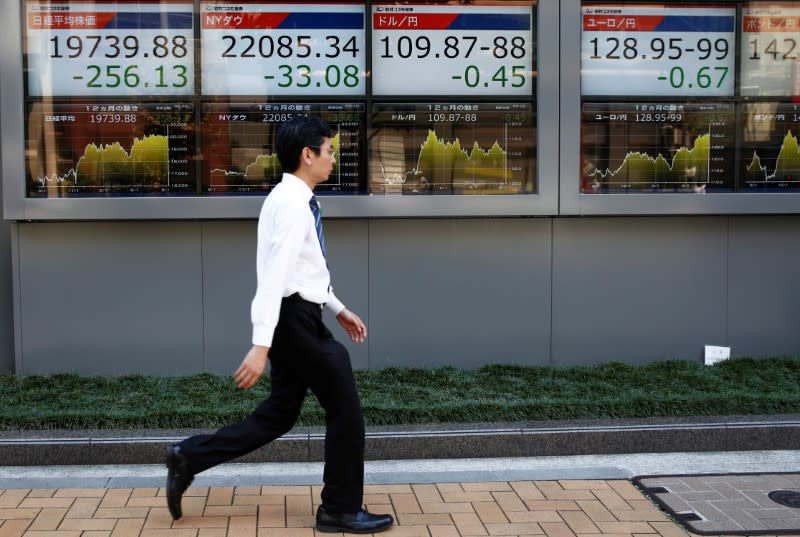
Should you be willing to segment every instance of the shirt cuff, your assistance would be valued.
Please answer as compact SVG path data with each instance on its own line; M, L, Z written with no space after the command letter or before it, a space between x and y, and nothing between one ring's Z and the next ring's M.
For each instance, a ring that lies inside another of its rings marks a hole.
M328 300L325 306L327 309L335 315L337 315L345 309L345 305L330 291Z
M261 346L270 347L272 346L272 341L274 333L274 329L269 329L268 327L260 325L254 325L253 328L252 344Z

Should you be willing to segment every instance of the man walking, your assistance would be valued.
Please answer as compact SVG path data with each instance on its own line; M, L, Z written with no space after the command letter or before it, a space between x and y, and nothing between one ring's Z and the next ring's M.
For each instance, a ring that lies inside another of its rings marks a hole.
M372 533L386 529L393 524L393 516L372 514L363 509L364 425L348 352L332 335L322 321L322 309L329 309L354 342L364 342L368 331L361 319L338 300L331 289L318 203L312 192L315 186L327 180L335 163L331 128L318 116L297 116L280 126L276 134L275 149L284 171L283 179L265 199L258 222L257 265L257 290L251 306L253 329L252 346L234 375L237 386L248 389L255 385L270 358L271 364L271 394L242 422L223 427L213 434L193 436L167 448L167 503L174 520L182 517L181 498L195 475L211 467L247 453L283 435L294 426L308 389L312 391L326 412L325 462L321 503L316 516L316 529L326 532Z

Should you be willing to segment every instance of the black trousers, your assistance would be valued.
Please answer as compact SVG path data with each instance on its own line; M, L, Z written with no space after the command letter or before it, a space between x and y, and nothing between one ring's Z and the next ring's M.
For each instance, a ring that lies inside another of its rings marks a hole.
M322 505L330 512L352 513L361 509L363 500L364 426L349 355L345 347L335 339L323 323L320 306L293 295L283 299L278 322L269 354L271 365L271 394L250 415L240 422L221 428L213 434L189 437L179 444L188 461L193 474L247 453L262 446L288 432L295 424L308 389L314 393L326 413L325 463L323 476Z

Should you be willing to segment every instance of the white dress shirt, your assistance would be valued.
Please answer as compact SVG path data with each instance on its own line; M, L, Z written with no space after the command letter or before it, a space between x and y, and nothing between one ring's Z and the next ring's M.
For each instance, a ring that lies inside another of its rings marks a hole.
M251 305L251 318L253 326L252 344L270 347L278 320L282 298L297 293L307 301L324 305L336 316L346 307L335 296L330 285L330 274L317 237L314 219L309 203L313 193L306 183L292 174L284 173L281 181L269 194L263 203L258 222L257 257L257 290Z

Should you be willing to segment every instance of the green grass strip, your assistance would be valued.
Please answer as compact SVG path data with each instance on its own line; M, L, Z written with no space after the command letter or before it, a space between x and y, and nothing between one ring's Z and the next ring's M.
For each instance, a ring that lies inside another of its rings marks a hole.
M400 368L355 372L367 425L466 423L601 418L779 414L800 412L800 359L779 357L763 359L737 358L711 366L685 361L660 361L638 366L615 362L593 367L534 367L491 365L471 370L443 367L426 369ZM154 377L138 375L115 377L89 377L72 374L20 376L0 374L0 430L216 427L242 419L269 394L269 380L264 378L250 391L237 389L231 377L203 374L181 377ZM324 425L324 413L313 396L306 398L299 425Z

